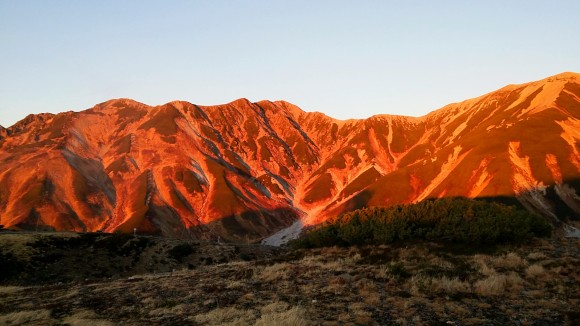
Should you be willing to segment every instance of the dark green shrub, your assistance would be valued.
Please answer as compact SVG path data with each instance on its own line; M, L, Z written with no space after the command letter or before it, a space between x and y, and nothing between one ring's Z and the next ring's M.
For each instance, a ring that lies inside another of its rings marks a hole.
M348 213L315 228L291 244L294 248L308 248L341 245L385 244L413 239L443 241L458 243L479 244L518 243L534 237L545 237L551 234L551 225L543 218L513 206L507 206L499 203L460 198L447 198L421 202L416 204L398 205L389 208L377 207L358 210Z

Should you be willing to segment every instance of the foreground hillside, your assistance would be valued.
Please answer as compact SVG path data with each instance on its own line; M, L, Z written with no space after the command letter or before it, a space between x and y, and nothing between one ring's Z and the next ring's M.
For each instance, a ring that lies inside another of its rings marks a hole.
M0 130L0 223L8 228L34 230L113 231L132 232L135 228L142 233L184 238L221 239L234 242L258 241L301 219L306 224L315 224L342 213L369 206L388 206L442 197L495 198L519 203L553 221L580 219L580 74L564 73L540 81L508 86L477 98L449 105L420 118L381 115L362 120L340 121L316 112L305 112L290 103L263 101L253 103L244 99L217 106L201 106L179 101L153 107L127 99L111 100L81 112L31 115L9 128Z
M178 267L161 272L127 276L108 276L88 274L63 283L29 279L0 283L0 324L68 325L115 325L120 324L143 325L248 325L386 325L390 324L413 325L506 325L577 325L580 320L580 239L553 238L548 240L534 240L523 246L504 246L476 249L463 246L418 242L388 245L285 251L255 253L248 262L233 253L221 262L198 262L200 251L223 253L233 248L203 244L193 253L179 256L182 262L189 261L192 266L180 265L176 257L164 256L167 266ZM136 255L134 251L126 257L131 261L137 256L136 262L127 264L125 272L130 274L142 261L154 262L148 255ZM49 243L67 243L69 237L52 235L54 240L40 239L47 249ZM38 235L20 235L22 249L28 247L22 244L39 242ZM88 247L83 258L88 262L97 257L100 249L93 245L93 255ZM154 246L161 256L175 245L161 242ZM50 265L50 259L37 263L38 268ZM71 273L72 269L62 268L61 273ZM70 264L80 265L73 260L63 259ZM3 237L15 235L0 234L0 241ZM125 240L140 241L140 237ZM123 248L112 245L108 248Z
M0 232L0 283L9 284L49 284L78 281L92 281L100 279L127 277L137 274L170 272L174 270L193 269L202 266L235 261L246 261L274 257L279 248L242 244L235 245L183 240L168 238L122 234L82 233L36 233Z

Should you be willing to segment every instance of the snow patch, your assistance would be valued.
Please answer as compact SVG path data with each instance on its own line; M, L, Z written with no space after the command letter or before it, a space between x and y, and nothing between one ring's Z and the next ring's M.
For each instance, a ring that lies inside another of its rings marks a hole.
M467 152L460 156L459 154L463 148L460 146L455 146L453 153L449 155L447 161L443 164L439 173L426 188L418 197L415 202L420 202L429 196L436 188L440 184L449 176L454 169L458 166L468 153Z
M528 107L522 110L517 116L518 119L527 114L535 114L543 111L553 106L554 100L558 98L564 87L567 81L558 79L554 80L550 80L546 83L532 83L530 86L525 88L520 95L520 98L509 107L511 108L525 101L542 86L542 90L533 99Z
M520 197L521 199L525 199L532 205L549 215L556 217L552 210L548 201L545 197L547 186L535 179L532 174L528 156L520 156L520 142L509 142L509 154L513 169L512 184L515 191Z
M555 121L563 130L561 137L568 143L571 148L572 152L570 156L570 160L580 171L580 153L577 149L576 144L579 139L580 141L580 120L570 118L564 121Z
M520 156L520 142L509 142L509 155L512 166L514 171L513 176L512 182L517 193L529 191L540 186L537 182L533 177L531 172L530 161L529 163L530 158L527 156Z
M550 170L554 180L557 183L562 183L562 175L558 164L557 157L553 154L546 154L545 161L546 165L549 169Z
M303 226L303 222L299 219L291 225L264 239L261 243L263 245L276 246L280 246L288 242L297 238L300 234L302 230Z
M580 238L580 229L577 228L569 225L565 225L564 228L565 233L565 237L574 238Z
M466 128L469 121L472 117L474 113L471 113L464 122L459 125L453 132L451 138L452 141L456 140L460 133Z
M488 173L487 168L489 164L490 160L486 158L486 159L482 160L478 168L473 173L471 179L475 178L476 175L479 174L479 176L477 180L472 187L467 197L473 198L479 195L489 184L494 177Z

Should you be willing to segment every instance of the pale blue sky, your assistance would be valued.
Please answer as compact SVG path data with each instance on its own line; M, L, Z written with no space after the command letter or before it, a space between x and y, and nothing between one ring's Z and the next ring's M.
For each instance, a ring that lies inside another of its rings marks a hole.
M381 113L419 116L450 103L481 95L510 83L520 83L539 79L565 71L580 71L580 1L538 0L500 1L280 1L274 0L252 1L230 0L187 1L103 0L96 1L52 0L0 0L0 125L7 127L30 113L82 110L112 98L127 97L151 105L158 105L177 99L204 105L221 104L243 97L255 102L264 99L289 101L308 111L320 111L336 118L362 118Z

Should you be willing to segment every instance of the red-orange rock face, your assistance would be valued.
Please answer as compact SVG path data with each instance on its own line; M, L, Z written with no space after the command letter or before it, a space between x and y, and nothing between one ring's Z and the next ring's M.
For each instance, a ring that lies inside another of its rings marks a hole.
M152 107L127 99L112 100L81 112L31 115L9 128L0 128L0 224L13 228L88 231L137 231L172 236L218 236L233 241L257 240L289 225L299 217L306 223L317 223L331 216L360 207L414 202L429 198L450 196L495 197L518 200L528 208L553 218L580 217L580 74L566 73L533 83L508 86L475 99L449 105L420 118L382 115L363 120L339 121L319 113L308 113L289 103L263 101L255 103L242 99L224 105L203 107L180 101Z

